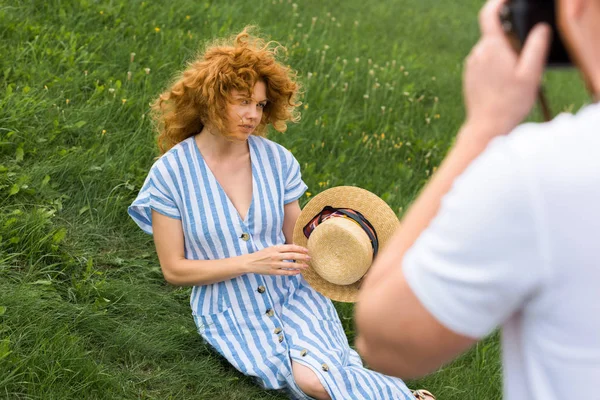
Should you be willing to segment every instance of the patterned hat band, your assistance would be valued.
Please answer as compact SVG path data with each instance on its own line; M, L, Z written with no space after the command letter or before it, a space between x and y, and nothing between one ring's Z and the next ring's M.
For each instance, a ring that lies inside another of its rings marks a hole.
M311 219L309 223L304 226L303 230L304 236L308 239L317 226L328 219L333 218L340 217L349 219L359 225L367 235L371 243L373 250L373 259L377 255L379 244L377 234L370 222L359 212L348 208L334 208L326 205L320 212Z

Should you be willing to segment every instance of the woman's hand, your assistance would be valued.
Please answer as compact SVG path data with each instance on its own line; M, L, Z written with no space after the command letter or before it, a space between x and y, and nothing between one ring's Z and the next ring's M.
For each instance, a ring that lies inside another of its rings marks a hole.
M245 268L250 273L255 273L265 275L296 275L309 266L306 264L310 259L307 249L301 246L286 244L266 248L257 252L243 256L245 260Z
M531 31L520 54L513 49L502 27L499 14L506 0L489 0L480 13L481 38L466 60L464 76L464 92L467 115L466 125L472 125L477 128L470 131L475 135L470 139L480 139L484 142L491 140L494 136L508 134L527 116L534 104L544 70L551 38L551 28L546 24L540 24Z

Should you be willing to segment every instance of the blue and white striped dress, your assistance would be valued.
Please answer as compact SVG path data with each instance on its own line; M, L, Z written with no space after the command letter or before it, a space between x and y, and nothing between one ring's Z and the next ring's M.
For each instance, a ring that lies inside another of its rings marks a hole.
M230 280L208 285L194 287L191 296L191 309L200 335L235 367L244 374L255 377L263 387L271 389L287 389L293 398L309 399L294 382L290 358L306 366L316 373L325 388L333 399L414 399L402 380L371 371L363 367L360 357L349 345L340 320L331 301L312 289L301 276L271 276L255 274L246 274ZM185 240L185 255L187 259L206 260L222 259L255 252L268 247L285 243L283 231L284 205L300 198L307 188L301 178L299 164L288 150L265 138L249 136L249 144L253 182L253 196L246 218L242 219L205 162L192 136L178 144L155 162L138 196L127 211L144 232L152 234L151 209L182 222Z

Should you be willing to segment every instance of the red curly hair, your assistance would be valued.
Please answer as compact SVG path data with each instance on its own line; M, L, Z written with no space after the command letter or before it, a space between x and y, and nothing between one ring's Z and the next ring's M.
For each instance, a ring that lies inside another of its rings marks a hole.
M231 135L226 131L227 121L224 112L228 103L232 101L231 91L236 90L251 95L256 82L262 81L266 84L267 104L264 109L261 121L253 134L264 136L269 123L278 131L283 133L287 128L287 122L297 122L300 118L297 108L300 104L297 99L300 85L296 82L296 73L276 60L277 53L284 48L275 42L266 42L250 33L253 27L246 27L243 31L230 39L214 41L190 63L169 88L152 104L153 116L159 132L157 139L159 150L163 154L178 143L200 132L208 122L228 139Z

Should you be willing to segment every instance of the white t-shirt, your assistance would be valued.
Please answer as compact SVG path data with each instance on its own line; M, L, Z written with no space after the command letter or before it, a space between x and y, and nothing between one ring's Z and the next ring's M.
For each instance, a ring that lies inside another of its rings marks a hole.
M455 182L453 188L443 199L439 213L405 256L402 269L409 285L427 310L442 324L454 332L475 338L482 338L501 325L502 335L505 400L600 399L600 105L594 104L580 111L576 116L563 114L548 124L524 124L508 136L495 139Z

